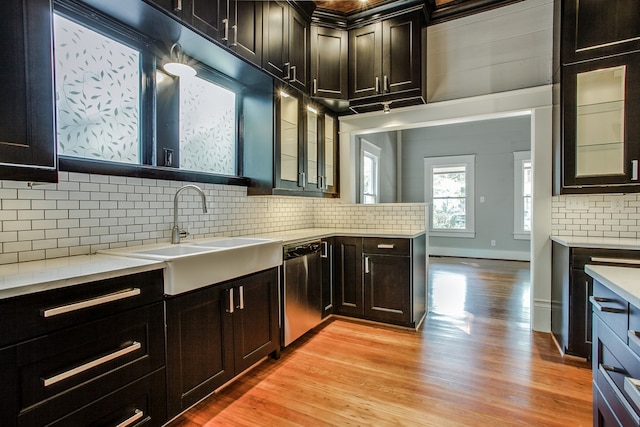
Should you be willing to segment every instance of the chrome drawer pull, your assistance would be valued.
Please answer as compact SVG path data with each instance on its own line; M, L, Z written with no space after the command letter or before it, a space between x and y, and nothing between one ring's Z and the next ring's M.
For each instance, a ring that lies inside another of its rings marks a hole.
M107 303L140 295L141 292L139 288L134 288L126 290L120 291L91 299L53 308L43 310L41 314L44 318L52 317L58 315L67 313Z
M134 414L129 418L121 423L118 424L114 427L127 427L131 425L142 418L144 415L143 411L139 410L140 409L135 409Z
M636 346L640 347L640 337L638 337L637 332L633 330L628 330L628 337L631 343L632 341Z
M395 245L393 244L378 244L377 247L379 249L394 249L395 247Z
M74 376L93 368L103 364L140 349L142 344L134 341L130 346L124 348L74 368L54 376L43 379L43 383L44 387L47 387Z
M239 286L239 308L240 310L244 310L244 286L240 285L242 286Z
M367 255L365 258L365 274L368 274L370 271L369 262L369 258Z
M625 369L616 367L611 365L607 365L601 364L602 368L606 371L623 374L627 375L627 371Z
M589 259L593 262L612 263L617 264L621 264L640 265L640 260L636 259L613 258L596 257L592 257Z
M590 302L594 308L601 312L618 313L626 313L628 310L603 306L599 303L606 302L612 302L613 300L606 298L592 296L588 298Z
M640 380L630 377L626 377L624 381L624 390L629 396L637 406L640 406L640 389L639 391L640 384Z

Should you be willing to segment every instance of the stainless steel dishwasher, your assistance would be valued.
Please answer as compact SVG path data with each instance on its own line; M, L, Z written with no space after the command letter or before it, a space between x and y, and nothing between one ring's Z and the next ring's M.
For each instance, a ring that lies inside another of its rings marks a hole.
M282 292L283 304L283 321L282 344L286 347L302 335L320 323L322 319L321 289L322 281L321 254L322 242L318 240L283 246L283 288Z

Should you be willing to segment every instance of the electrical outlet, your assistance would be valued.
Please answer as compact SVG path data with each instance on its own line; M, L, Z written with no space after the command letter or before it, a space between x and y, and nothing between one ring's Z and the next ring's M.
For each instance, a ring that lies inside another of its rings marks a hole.
M492 247L495 247L496 245L496 240L491 240L491 242L490 242Z
M566 205L567 209L572 210L589 210L589 201L588 197L580 196L573 196L567 198Z

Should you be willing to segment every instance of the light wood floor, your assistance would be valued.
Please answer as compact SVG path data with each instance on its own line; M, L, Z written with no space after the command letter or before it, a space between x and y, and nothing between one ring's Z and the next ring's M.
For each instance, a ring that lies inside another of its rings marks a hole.
M548 334L531 332L529 326L529 263L449 258L431 258L430 269L431 296L429 317L419 332L340 319L333 320L311 332L283 351L281 360L264 362L217 394L205 400L173 422L170 426L443 426L591 426L591 373L587 364L562 360Z

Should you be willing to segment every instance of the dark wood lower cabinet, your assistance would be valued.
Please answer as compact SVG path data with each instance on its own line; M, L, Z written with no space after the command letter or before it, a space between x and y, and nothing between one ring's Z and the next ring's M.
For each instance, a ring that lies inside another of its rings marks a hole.
M426 313L426 236L422 235L412 239L404 238L378 238L338 237L334 238L334 270L336 314L363 318L371 320L411 327L416 327Z
M335 309L337 314L360 317L363 315L362 268L362 238L354 237L335 237L334 242L334 276L336 295L335 294L336 305Z
M168 416L172 418L215 390L270 353L277 358L279 354L277 269L272 269L168 299L166 303L167 329L167 348Z
M335 304L334 291L334 277L333 273L334 267L334 239L332 238L322 239L321 267L322 271L321 300L322 304L322 319L334 313Z

